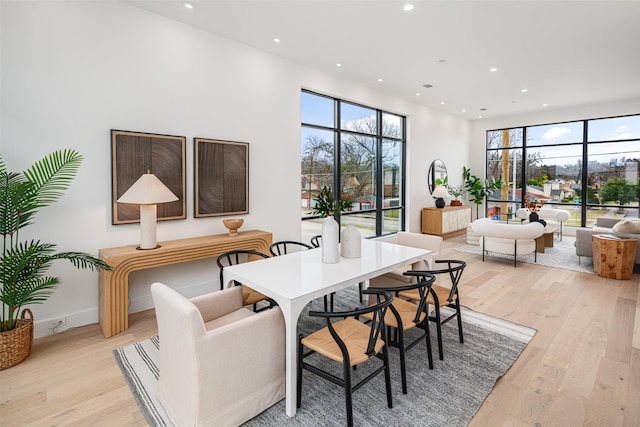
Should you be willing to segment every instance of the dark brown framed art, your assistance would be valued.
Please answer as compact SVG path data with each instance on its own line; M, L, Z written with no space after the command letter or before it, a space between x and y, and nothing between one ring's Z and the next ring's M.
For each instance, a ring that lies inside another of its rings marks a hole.
M195 204L194 217L204 217L242 214L246 214L250 211L248 205L249 183L248 169L249 165L249 144L244 142L238 142L199 138L194 138L195 168L195 194L194 198Z
M150 171L159 179L179 198L176 202L157 204L157 220L163 220L186 219L186 181L185 177L186 155L186 137L119 130L111 130L112 195L112 221L113 225L140 222L139 206L132 204L117 203L117 199L146 172Z

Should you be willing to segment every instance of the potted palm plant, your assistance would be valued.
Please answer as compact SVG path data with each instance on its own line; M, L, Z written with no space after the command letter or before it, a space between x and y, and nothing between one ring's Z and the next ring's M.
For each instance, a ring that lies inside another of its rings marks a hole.
M59 278L46 276L46 272L55 260L62 259L68 260L77 268L102 269L111 269L105 262L86 253L78 252L55 252L56 245L35 240L21 241L18 234L21 229L33 223L39 209L47 206L58 200L70 185L82 161L82 157L76 150L61 150L52 153L39 161L22 173L11 172L7 170L2 157L0 157L0 229L3 237L2 254L0 261L0 300L1 304L0 323L0 370L19 364L29 355L33 338L33 315L26 305L46 302L60 282Z

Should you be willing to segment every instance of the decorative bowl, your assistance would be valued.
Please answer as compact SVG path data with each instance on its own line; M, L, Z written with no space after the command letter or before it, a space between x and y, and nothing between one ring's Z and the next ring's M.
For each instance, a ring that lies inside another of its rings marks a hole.
M238 234L238 229L243 225L244 219L224 219L223 222L224 226L228 229L229 229L229 236L237 236Z

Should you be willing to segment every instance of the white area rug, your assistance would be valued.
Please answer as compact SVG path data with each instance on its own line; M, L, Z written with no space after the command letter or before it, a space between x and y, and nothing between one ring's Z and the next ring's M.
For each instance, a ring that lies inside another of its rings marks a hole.
M579 262L579 258L575 253L574 238L565 235L562 240L554 239L554 247L546 247L544 253L537 253L537 257L533 254L520 256L517 257L518 262L522 262L536 264L586 273L594 274L593 267L593 259L589 257L581 257ZM471 245L465 245L455 249L458 251L472 253L482 256L481 250L479 246ZM509 255L487 252L484 257L501 258L513 263L513 256Z

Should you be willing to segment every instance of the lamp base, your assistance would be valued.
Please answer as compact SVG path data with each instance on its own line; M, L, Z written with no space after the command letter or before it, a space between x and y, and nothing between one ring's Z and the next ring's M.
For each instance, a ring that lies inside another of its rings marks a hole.
M445 200L442 198L437 198L435 201L435 206L438 208L444 208L446 204Z
M161 245L156 245L155 247L147 248L143 248L139 246L136 247L136 250L152 250L157 249L161 247Z

